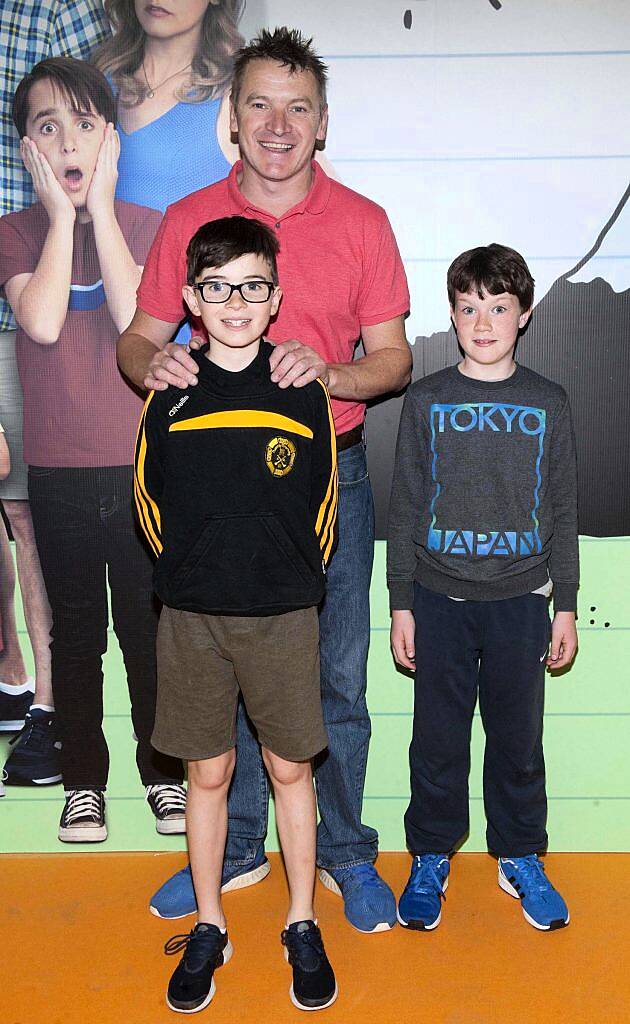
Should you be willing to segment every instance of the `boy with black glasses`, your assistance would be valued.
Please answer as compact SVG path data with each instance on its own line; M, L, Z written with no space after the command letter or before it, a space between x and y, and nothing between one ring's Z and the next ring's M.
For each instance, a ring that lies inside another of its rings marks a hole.
M221 876L227 828L227 794L235 762L235 724L239 692L255 725L275 794L277 822L289 881L290 904L282 940L293 969L292 1002L301 1009L319 1010L333 1003L338 992L313 911L316 818L311 759L327 745L320 694L317 605L323 597L325 571L336 540L337 474L334 427L326 387L317 379L303 388L282 388L270 380L269 358L274 348L262 337L282 298L276 268L277 239L271 230L255 220L231 216L200 227L188 245L184 300L206 330L209 344L191 354L199 367L196 387L152 392L145 406L136 449L136 503L143 529L158 558L153 584L164 605L158 633L158 707L152 743L159 750L188 760L189 786L187 820L189 854L198 907L198 924L188 936L178 936L167 945L166 952L185 951L168 987L167 1004L176 1011L191 1012L205 1008L215 994L214 971L232 956L221 900Z

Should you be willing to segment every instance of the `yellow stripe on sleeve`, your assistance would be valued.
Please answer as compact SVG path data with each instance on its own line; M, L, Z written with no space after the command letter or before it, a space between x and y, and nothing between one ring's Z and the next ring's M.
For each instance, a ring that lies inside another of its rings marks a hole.
M145 478L145 465L147 449L145 427L146 415L155 392L151 392L146 401L139 426L136 444L135 473L135 482L134 493L142 527L154 552L158 557L162 550L161 535L161 519L159 509L147 490Z
M318 377L318 382L322 387L326 396L331 442L331 472L325 496L320 506L315 527L325 562L329 558L334 538L334 524L337 512L338 490L338 482L336 438L331 405L327 389Z

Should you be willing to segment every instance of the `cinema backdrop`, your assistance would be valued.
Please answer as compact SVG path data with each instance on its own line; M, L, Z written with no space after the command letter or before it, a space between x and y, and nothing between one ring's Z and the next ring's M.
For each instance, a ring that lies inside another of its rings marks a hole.
M564 385L571 399L578 444L582 581L579 599L580 650L573 669L548 680L545 730L552 847L559 850L630 850L630 791L628 765L630 705L630 103L630 7L625 0L497 0L249 0L239 28L247 39L261 26L293 25L312 37L330 67L330 126L326 154L341 181L384 206L389 214L408 273L412 302L406 330L414 352L414 379L457 361L457 343L449 318L444 276L451 259L464 249L496 240L524 253L536 281L536 303L531 323L518 345L518 360ZM384 850L404 846L402 819L408 796L407 748L411 726L412 684L394 668L389 650L383 538L401 396L371 406L367 430L370 465L377 507L377 548L373 580L373 613L368 692L373 732L365 800L365 819L379 828ZM111 755L108 813L111 833L104 850L182 848L180 838L158 837L134 775L134 746L120 653L111 632L105 667L105 720ZM62 801L58 786L40 790L10 790L0 804L2 850L57 851L56 824ZM465 850L484 849L481 785L482 730L476 716L471 784L471 834Z

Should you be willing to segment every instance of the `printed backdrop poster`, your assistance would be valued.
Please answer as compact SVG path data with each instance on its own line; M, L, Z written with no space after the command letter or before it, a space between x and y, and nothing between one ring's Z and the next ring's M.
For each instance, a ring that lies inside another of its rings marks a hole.
M564 385L571 399L578 447L581 534L621 540L582 543L581 652L571 676L571 690L552 689L546 725L558 848L625 849L630 839L615 802L628 797L623 783L627 737L626 631L630 609L624 578L630 532L630 183L630 6L622 0L392 0L247 0L222 0L229 17L222 27L220 50L225 69L234 50L262 27L289 24L311 37L329 66L330 124L325 156L343 183L383 205L390 217L406 267L412 298L406 330L414 352L414 379L457 361L458 347L449 319L445 282L448 265L461 250L496 240L522 251L536 280L535 312L519 344L517 359ZM117 198L162 213L169 202L225 175L238 154L228 135L226 118L229 72L198 104L176 104L139 127L130 113L119 124L122 145ZM402 847L401 819L409 792L405 758L391 755L407 748L410 702L407 681L393 671L388 643L382 543L376 553L369 685L373 735L365 797L386 849ZM57 5L58 25L49 32L51 5L4 0L1 13L0 51L7 74L2 85L5 112L23 70L15 71L19 60L35 62L48 50L84 56L111 33L100 0ZM112 637L105 663L105 729L112 756L112 849L174 848L183 841L155 836L149 810L137 814L139 796L124 668ZM55 837L60 801L57 786L35 792L10 786L0 808L18 850L60 849ZM377 537L384 538L394 447L402 399L396 396L374 403L367 414L368 451L377 512ZM536 448L543 428L533 411L496 408L475 415L519 419L519 441ZM462 444L467 425L445 407L434 412L442 444ZM111 47L106 72L117 89L129 42ZM472 847L483 848L478 786L472 785ZM96 12L97 29L79 45L77 10ZM4 170L17 158L17 139L10 124L2 138ZM535 546L535 501L531 519L509 543ZM606 689L593 694L593 673L605 675ZM474 764L480 761L480 733L474 732ZM133 6L132 0L112 0L110 10ZM450 524L438 521L435 544ZM0 423L4 424L4 390L0 387ZM23 206L33 200L25 186ZM599 754L584 760L584 748Z

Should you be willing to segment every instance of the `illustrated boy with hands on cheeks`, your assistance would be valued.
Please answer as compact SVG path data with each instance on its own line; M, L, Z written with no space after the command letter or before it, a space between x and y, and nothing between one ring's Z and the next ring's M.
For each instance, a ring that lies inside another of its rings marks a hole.
M55 58L46 62L59 77L40 78L31 86L23 109L17 93L15 110L26 130L19 147L25 166L31 175L38 198L48 216L49 227L39 263L33 276L18 275L6 284L7 296L15 312L20 311L23 326L35 341L46 344L56 342L67 312L72 268L74 224L92 222L106 302L116 326L123 331L135 309L135 292L141 272L131 254L115 213L114 202L120 141L114 128L115 104L107 83L103 79L103 96L93 99L79 86L87 64L70 58ZM62 95L63 81L71 77L77 96Z
M24 459L28 466L28 491L36 541L52 615L52 683L61 748L60 755L65 797L58 838L67 842L101 841L107 837L104 799L110 758L102 729L103 697L102 656L107 648L108 607L106 578L110 586L113 623L127 669L139 771L159 832L183 832L185 799L181 762L155 753L149 745L155 711L157 610L152 598L152 560L135 527L131 501L133 450L142 401L121 375L116 362L116 340L132 318L141 269L162 216L157 211L114 199L119 149L115 123L115 100L106 78L93 66L66 56L41 60L19 84L13 100L13 118L20 137L23 161L33 180L39 202L0 219L0 280L18 323L16 346L18 368L24 395Z

